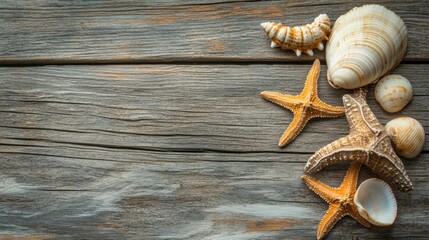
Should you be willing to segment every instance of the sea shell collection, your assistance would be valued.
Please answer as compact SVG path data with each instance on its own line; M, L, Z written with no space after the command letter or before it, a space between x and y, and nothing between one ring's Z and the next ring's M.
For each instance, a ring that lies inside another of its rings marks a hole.
M343 101L345 108L346 117L350 127L350 134L339 139L323 147L310 157L303 171L309 174L316 173L327 166L338 162L349 161L356 161L364 164L380 177L398 189L405 192L412 190L412 184L399 157L395 153L391 144L390 137L387 132L377 119L369 107L366 101L366 89L360 88L352 95L347 94L343 96Z
M344 95L343 100L345 113L350 127L350 134L327 145L316 152L308 161L304 169L307 174L315 173L328 166L337 162L350 161L351 164L343 183L339 188L332 188L309 176L305 175L301 178L308 187L331 205L319 224L317 238L322 240L343 216L349 215L367 228L371 225L382 226L389 226L395 221L397 213L397 203L390 185L403 192L412 190L412 184L398 155L407 158L413 158L419 155L425 143L425 134L423 126L416 120L410 117L399 117L388 122L385 127L380 123L366 102L367 85L377 83L374 92L375 99L386 112L393 113L401 111L413 98L413 89L411 83L405 77L398 75L387 75L400 63L406 52L408 35L406 27L402 19L392 11L380 5L372 4L354 8L337 19L331 31L329 17L325 14L319 15L313 23L298 27L288 27L272 22L267 22L260 24L272 41L271 46L294 50L298 57L303 51L312 57L314 47L323 50L323 41L328 40L326 47L327 77L331 86L335 88L355 89L355 93ZM292 110L295 116L293 123L299 131L287 141L281 142L280 146L285 146L295 138L308 122L296 122L298 106L294 102L300 96L291 96L274 93L275 101L265 96L267 92L263 92L262 96L267 99ZM365 165L383 180L376 178L367 179L356 189L361 164ZM316 101L309 97L306 103L302 102L303 106L312 106L320 101L317 97L317 78L311 81ZM309 84L310 72L303 93ZM289 127L283 136L291 133Z

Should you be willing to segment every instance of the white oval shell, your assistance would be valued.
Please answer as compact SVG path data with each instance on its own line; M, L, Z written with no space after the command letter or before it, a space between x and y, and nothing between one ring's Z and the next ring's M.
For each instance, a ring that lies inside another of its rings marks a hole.
M397 214L397 203L394 195L392 190L389 185L385 182L379 179L375 178L371 178L363 182L362 183L357 190L354 198L354 202L358 209L359 214L364 218L373 224L379 226L387 226L391 225L395 221Z
M408 117L400 117L390 121L386 124L385 128L392 140L392 144L397 154L406 158L411 158L415 157L420 154L423 148L425 141L425 132L423 126L416 120L412 118Z
M412 100L413 94L413 89L411 83L407 79L400 75L388 75L380 79L375 88L375 97L377 101L386 112L392 113L397 112L401 110Z
M329 82L333 87L338 88L355 89L373 83L390 71L401 61L406 51L407 43L407 31L403 20L393 12L380 5L365 5L361 7L354 8L337 19L326 47L326 57L328 69L327 77Z
M294 50L297 56L301 56L301 53L304 52L309 55L313 57L313 49L317 48L322 51L324 47L322 41L327 40L331 30L330 25L330 20L327 14L321 14L315 18L313 22L304 26L297 26L293 27L285 26L272 22L267 22L261 23L261 27L263 28L266 33L272 40L271 45L272 48L276 47L280 47L283 49L290 49Z

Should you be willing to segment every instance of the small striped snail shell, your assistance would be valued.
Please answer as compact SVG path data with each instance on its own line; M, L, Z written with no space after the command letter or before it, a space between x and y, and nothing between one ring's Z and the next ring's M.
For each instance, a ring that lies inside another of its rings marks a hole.
M313 57L313 49L317 47L320 51L324 49L323 42L324 40L328 40L328 36L331 30L330 25L330 19L326 14L322 14L315 18L313 22L304 26L298 26L292 27L284 26L280 23L268 22L261 23L261 25L264 30L271 39L272 40L271 45L272 48L276 47L280 47L283 49L290 49L294 50L297 56L301 56L301 53L304 52L309 55Z

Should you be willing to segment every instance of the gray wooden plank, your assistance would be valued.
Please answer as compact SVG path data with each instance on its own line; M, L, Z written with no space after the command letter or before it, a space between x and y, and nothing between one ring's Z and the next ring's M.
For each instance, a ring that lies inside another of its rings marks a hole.
M37 1L0 1L0 17L2 24L0 31L0 64L98 63L176 62L268 61L285 62L309 61L315 58L324 59L324 52L316 51L315 57L304 56L297 58L293 52L270 48L269 40L260 27L260 23L266 21L275 21L290 25L300 25L312 22L315 17L321 13L327 13L333 21L353 7L369 3L368 1L317 1L256 1L141 1L55 1L39 0ZM403 18L409 31L409 41L406 61L429 61L429 51L426 45L426 34L429 30L429 6L427 1L378 1L379 4L385 5Z
M18 154L2 153L2 163L0 187L2 193L0 204L0 234L18 236L34 234L60 239L92 238L115 239L302 239L314 239L318 223L327 209L327 205L300 181L305 160L311 155L262 153L252 154L199 153L185 155L157 154L148 161L143 150L132 154L141 155L139 160L128 161L129 150L122 150L121 161L93 160L44 155L28 155L23 153L31 146L23 146ZM423 159L416 164L405 164L416 188L409 193L395 192L398 202L398 218L393 227L366 229L350 218L343 218L331 232L327 239L353 238L370 239L403 238L424 239L428 233L428 202L429 192L427 186L428 176L427 172L429 155L425 153ZM346 165L339 165L322 172L316 176L332 186L339 185L345 172ZM103 156L112 154L110 149L102 150L92 149ZM274 162L244 162L248 160L268 158ZM361 174L361 181L372 176L365 168ZM218 162L211 159L231 158L231 162ZM40 151L48 151L43 146ZM237 158L242 162L235 162Z
M305 163L312 153L327 143L347 134L348 128L345 118L313 121L291 145L283 149L276 147L279 138L293 114L259 98L259 91L268 90L299 93L310 65L252 65L131 65L83 66L3 67L0 76L0 236L7 238L24 237L39 239L88 239L96 237L106 239L256 239L314 238L318 223L328 206L300 182ZM327 239L336 239L358 237L362 239L408 238L423 239L428 235L429 196L427 187L429 156L427 142L422 155L412 160L403 160L415 188L411 193L394 192L398 197L399 212L397 222L390 228L365 229L350 219L341 220ZM426 65L402 64L394 72L408 77L415 89L414 101L399 114L388 114L383 112L370 94L368 102L383 124L395 116L408 115L420 120L428 133L428 86ZM331 89L326 82L326 66L322 66L319 90L321 99L331 104L341 104L341 96L347 91ZM337 164L316 175L332 186L339 184L347 168L347 164ZM373 175L364 169L361 176L361 181Z
M156 151L210 151L233 152L313 152L327 143L347 134L348 126L345 118L312 120L300 135L284 149L277 148L278 140L294 116L291 112L264 100L259 96L260 92L266 90L297 94L301 91L310 65L125 65L115 66L81 66L10 68L4 68L0 75L0 105L2 113L0 128L4 135L3 144L18 144L23 141L37 141L41 144L59 143L81 145L149 150ZM426 65L401 65L394 72L409 78L415 89L414 99L402 112L395 114L385 113L376 102L371 91L368 102L383 124L397 116L408 115L418 119L429 133L427 84L425 80L428 74ZM322 71L319 83L319 93L322 100L333 105L342 105L341 96L348 91L331 89L326 80L326 67L322 65ZM429 145L425 144L424 151L429 150Z

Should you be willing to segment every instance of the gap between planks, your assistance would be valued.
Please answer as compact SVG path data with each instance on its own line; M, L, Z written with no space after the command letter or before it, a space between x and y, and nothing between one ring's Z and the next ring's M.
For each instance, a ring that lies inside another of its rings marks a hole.
M0 68L5 67L33 67L55 65L53 66L80 65L242 65L263 64L272 65L270 64L283 65L312 65L317 58L312 59L304 56L304 59L290 60L286 58L282 61L275 59L272 60L268 59L243 59L239 58L235 59L227 58L203 58L181 59L172 59L168 58L164 59L134 59L118 60L114 59L108 60L89 60L91 59L75 60L68 59L60 60L53 59L39 60L35 60L31 59L27 60L22 60L14 61L16 60L4 61L0 60ZM425 59L406 59L399 63L402 64L410 65L414 64L429 64L429 61ZM326 59L319 59L322 65L326 65Z

